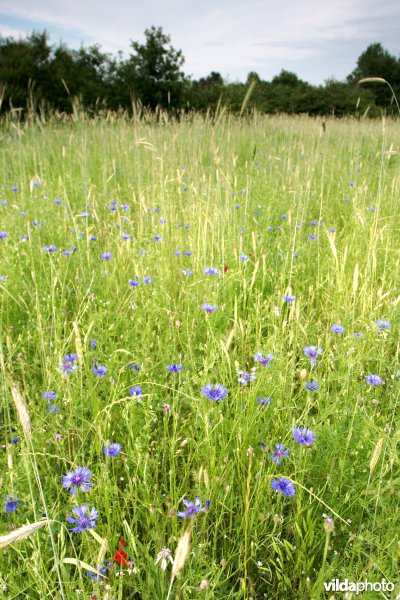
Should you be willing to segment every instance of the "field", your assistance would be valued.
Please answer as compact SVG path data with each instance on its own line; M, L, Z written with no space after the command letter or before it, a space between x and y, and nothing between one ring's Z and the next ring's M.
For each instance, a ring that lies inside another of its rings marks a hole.
M1 336L1 442L0 591L6 599L233 599L308 600L345 597L344 592L324 589L333 580L382 584L363 593L363 599L396 598L399 550L399 420L400 126L399 121L327 120L325 133L317 119L255 116L240 119L221 113L217 119L193 117L177 122L161 119L156 122L112 116L89 120L77 114L70 120L1 123L0 254Z

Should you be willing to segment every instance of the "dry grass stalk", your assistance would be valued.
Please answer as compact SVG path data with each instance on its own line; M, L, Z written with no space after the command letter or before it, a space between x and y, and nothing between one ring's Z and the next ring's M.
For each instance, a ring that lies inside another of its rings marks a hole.
M382 436L377 442L373 453L370 462L369 469L370 467L370 472L372 473L376 466L380 456L383 446L384 439Z
M15 542L19 541L27 537L32 533L40 529L50 522L46 519L37 522L25 525L17 529L6 535L0 537L0 548L4 548Z
M172 589L173 583L177 575L182 569L187 559L189 553L192 529L192 523L191 523L179 540L175 553L174 561L172 571L170 584L167 597L167 600L169 600Z
M11 384L11 392L13 399L15 405L17 410L18 416L24 432L26 438L31 439L31 424L27 406L25 400L16 384Z

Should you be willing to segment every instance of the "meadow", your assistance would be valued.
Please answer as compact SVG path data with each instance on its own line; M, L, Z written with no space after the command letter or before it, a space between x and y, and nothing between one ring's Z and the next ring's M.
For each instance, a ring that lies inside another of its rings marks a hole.
M2 122L0 195L1 429L0 596L9 599L185 599L308 600L345 597L344 592L325 591L324 583L337 579L353 582L396 582L399 577L399 424L400 122L392 120L327 119L325 132L316 118L254 115L239 119L221 112L215 119L190 116L178 122L164 117L156 121L112 115L90 119L75 113L74 118ZM396 598L396 591L365 591L363 599Z

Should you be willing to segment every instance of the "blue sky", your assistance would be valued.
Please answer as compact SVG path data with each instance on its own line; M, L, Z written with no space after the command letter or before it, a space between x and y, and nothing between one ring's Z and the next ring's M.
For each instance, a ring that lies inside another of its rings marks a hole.
M144 41L144 29L159 25L169 35L174 48L181 49L185 58L184 72L197 78L217 70L230 81L245 80L249 71L257 71L262 79L269 80L283 69L294 71L301 78L311 83L321 84L328 78L344 79L354 68L358 57L371 43L380 42L389 52L398 57L400 52L400 41L398 25L400 21L400 1L393 0L342 0L273 0L146 0L117 0L107 3L96 0L29 0L0 0L0 33L4 36L23 37L31 32L47 30L52 45L63 41L70 47L99 43L104 51L115 53L120 50L128 56L130 40Z

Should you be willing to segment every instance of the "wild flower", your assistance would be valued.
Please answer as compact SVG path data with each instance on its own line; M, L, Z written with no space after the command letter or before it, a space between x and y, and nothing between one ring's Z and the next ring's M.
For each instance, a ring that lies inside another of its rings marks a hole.
M101 258L104 260L110 260L112 257L112 252L104 252L101 254Z
M59 363L59 367L62 373L66 374L66 375L70 374L76 370L78 366L76 363L78 357L76 354L72 353L63 357L63 363Z
M51 401L56 399L57 398L57 394L53 391L49 391L49 392L46 391L42 393L42 399L47 399Z
M132 396L141 396L143 392L142 388L140 386L136 385L134 386L132 386L129 390L129 394Z
M310 345L312 346L304 347L303 350L304 352L308 358L311 358L310 365L315 367L316 363L316 359L318 355L322 354L323 350L314 345Z
M19 501L19 499L15 498L11 498L10 496L6 496L5 503L4 501L5 509L6 513L10 513L16 511L18 507Z
M317 381L307 381L305 384L306 389L311 392L314 392L318 390L319 389L319 385Z
M209 507L211 501L207 500L205 506L201 508L201 499L197 497L194 503L183 498L182 502L187 509L184 511L177 511L177 516L184 519L188 516L193 519L197 513L201 512L205 512Z
M220 401L226 397L228 390L220 384L218 382L214 387L209 383L201 388L202 394L206 396L210 401Z
M107 444L107 442L103 449L104 454L108 457L113 457L117 455L121 452L122 448L120 444L118 443L113 443Z
M69 523L75 525L71 530L75 534L94 528L97 522L98 516L97 510L93 506L88 514L88 505L81 505L76 507L72 510L72 514L77 518L74 518L68 514L67 518Z
M217 275L219 273L219 269L214 267L206 267L204 270L204 274L208 275L213 276Z
M210 314L217 310L217 306L209 303L203 303L201 307L207 314Z
M71 471L62 477L62 482L63 488L69 490L75 496L78 489L84 492L89 491L93 484L90 481L91 475L90 470L86 467L76 467L75 471Z
M292 481L284 477L280 477L279 480L272 479L271 484L272 489L286 496L290 497L295 495L295 487Z
M165 547L163 547L161 551L157 554L157 557L155 562L156 566L161 560L161 569L165 571L167 567L168 563L168 560L173 566L174 562L173 558L171 555L171 550Z
M149 284L154 281L154 278L152 277L143 277L142 282L145 284Z
M192 275L192 271L189 269L186 269L182 270L183 275L187 277L190 277Z
M255 380L256 379L256 375L255 368L250 371L249 372L241 370L237 370L237 373L239 376L237 380L239 382L246 386L251 382Z
M101 575L103 575L107 572L107 568L112 564L108 562L104 564L97 568L97 571L101 574L99 575L91 571L87 571L87 573L90 579L94 581L102 581L103 579Z
M345 327L339 324L333 324L330 328L331 331L336 334L341 334L345 332Z
M379 332L380 332L384 330L389 330L391 329L391 325L390 321L382 319L380 319L374 323L379 326L378 331Z
M271 397L267 397L264 399L260 398L262 397L257 397L257 403L259 403L261 407L262 406L268 406L271 401Z
M379 375L375 374L370 374L366 376L366 382L370 385L374 386L378 386L383 384L383 380Z
M171 364L167 364L167 367L166 367L169 372L177 372L182 371L183 367L183 365L181 364L177 364L173 363Z
M293 303L295 301L296 297L297 296L284 295L283 298L284 302L289 303Z
M275 358L275 356L271 354L267 354L266 356L263 356L261 352L259 351L254 354L254 360L263 367L268 367L270 362Z
M138 278L133 278L135 279L130 279L129 281L129 285L133 287L138 287L140 285L140 281L139 283Z
M275 444L276 449L271 455L272 460L278 465L280 465L282 460L288 457L290 452L290 448L285 448L284 444L277 443L276 446Z
M101 365L97 365L92 368L92 373L97 376L99 377L103 377L107 372L107 368L105 366Z
M311 430L305 427L301 428L302 427L296 427L293 431L293 437L298 443L307 447L310 447L316 438L315 433Z

